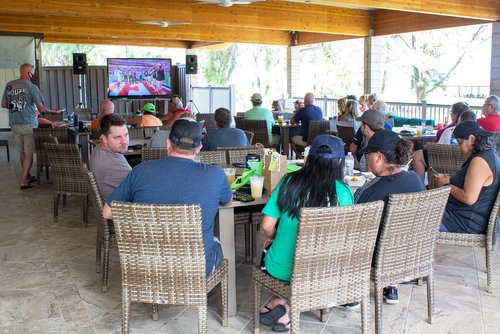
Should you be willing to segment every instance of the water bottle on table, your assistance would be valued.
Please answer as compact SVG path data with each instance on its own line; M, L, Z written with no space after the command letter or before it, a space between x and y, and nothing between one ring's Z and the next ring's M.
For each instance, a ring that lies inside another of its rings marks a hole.
M348 154L345 158L345 175L348 176L354 176L354 158L352 154L352 152L348 152Z

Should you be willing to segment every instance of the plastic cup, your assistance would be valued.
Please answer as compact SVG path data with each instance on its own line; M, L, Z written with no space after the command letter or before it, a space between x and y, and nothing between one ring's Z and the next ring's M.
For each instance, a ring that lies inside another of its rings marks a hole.
M416 131L416 136L422 136L422 129L421 128L417 128Z
M228 181L229 185L231 185L235 180L236 168L224 168L224 171Z
M277 119L279 124L282 124L283 122L283 116L281 115L279 115Z
M253 197L257 199L262 197L263 191L264 176L259 176L255 175L250 177L251 194L252 196Z

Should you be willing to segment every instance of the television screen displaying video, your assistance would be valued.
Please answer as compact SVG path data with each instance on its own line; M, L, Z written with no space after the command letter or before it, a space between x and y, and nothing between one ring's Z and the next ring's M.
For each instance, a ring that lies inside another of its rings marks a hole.
M171 59L135 58L107 58L108 82L108 97L113 98L126 98L171 97L172 93L171 80Z

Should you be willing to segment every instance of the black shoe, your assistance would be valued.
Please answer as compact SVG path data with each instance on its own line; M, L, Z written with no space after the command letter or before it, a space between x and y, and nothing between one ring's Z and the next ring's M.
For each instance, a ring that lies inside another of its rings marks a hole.
M398 293L398 289L397 288L392 286L389 286L385 288L383 293L384 297L384 302L390 304L395 304L399 303Z
M353 302L351 303L350 303L342 305L340 306L346 307L344 308L350 311L356 310L356 309L360 308L360 303L358 302Z

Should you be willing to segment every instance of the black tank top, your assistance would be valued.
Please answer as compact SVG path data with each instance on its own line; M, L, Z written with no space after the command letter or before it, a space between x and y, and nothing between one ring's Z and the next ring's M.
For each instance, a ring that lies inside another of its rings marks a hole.
M472 160L477 157L480 157L486 161L493 174L494 178L492 185L482 187L478 200L474 204L470 205L465 204L459 201L450 195L446 209L446 213L443 222L448 231L462 233L476 233L474 234L484 233L487 227L491 210L498 193L500 182L500 159L494 149L489 149L474 154L464 163L460 171L449 180L451 184L463 189L467 171Z

